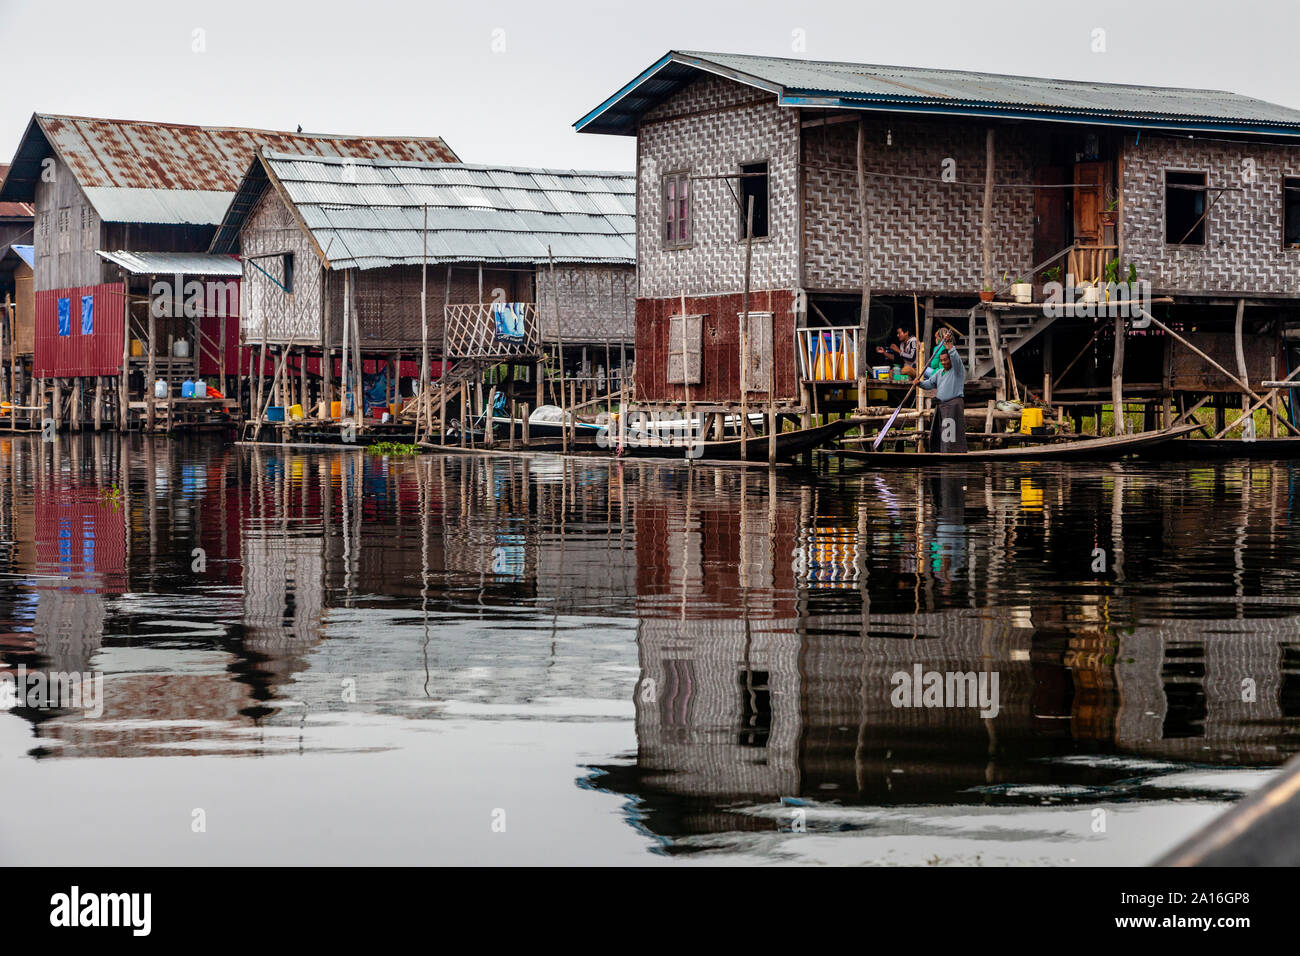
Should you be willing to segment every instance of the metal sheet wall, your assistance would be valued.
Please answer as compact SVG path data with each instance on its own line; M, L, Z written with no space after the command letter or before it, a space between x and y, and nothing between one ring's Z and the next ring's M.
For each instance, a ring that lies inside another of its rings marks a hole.
M121 284L114 283L36 292L34 366L34 375L48 377L111 376L120 374L123 342L123 305ZM93 332L89 335L82 334L80 298L87 295L93 296ZM60 298L69 298L70 326L69 335L58 335L57 303Z

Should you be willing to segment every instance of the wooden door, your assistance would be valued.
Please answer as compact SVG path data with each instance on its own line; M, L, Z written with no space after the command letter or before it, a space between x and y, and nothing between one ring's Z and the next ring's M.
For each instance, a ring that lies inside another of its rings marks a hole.
M1073 213L1073 238L1076 243L1087 245L1100 245L1103 237L1100 215L1104 208L1105 183L1108 163L1102 162L1085 162L1076 164L1074 168Z
M1042 262L1063 249L1069 240L1066 233L1066 202L1068 190L1063 188L1035 189L1034 262ZM1066 183L1066 170L1062 167L1041 167L1036 174L1036 182L1040 185L1060 185Z

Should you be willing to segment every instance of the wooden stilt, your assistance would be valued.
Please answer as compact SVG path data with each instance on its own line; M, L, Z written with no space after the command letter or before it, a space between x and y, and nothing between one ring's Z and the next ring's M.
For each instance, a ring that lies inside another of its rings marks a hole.
M1124 434L1127 430L1123 409L1123 372L1126 332L1126 323L1122 315L1117 312L1114 321L1114 351L1112 367L1112 384L1113 434L1117 436Z

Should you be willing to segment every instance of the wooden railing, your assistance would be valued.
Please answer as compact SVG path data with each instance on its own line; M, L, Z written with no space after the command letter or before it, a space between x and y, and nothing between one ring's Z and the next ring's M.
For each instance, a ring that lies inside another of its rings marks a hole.
M1076 286L1096 283L1103 279L1106 264L1117 257L1118 246L1090 245L1077 245L1071 248L1067 263L1066 274L1072 277Z
M799 359L801 376L804 381L827 382L854 382L857 376L856 358L860 327L816 327L795 329L796 349Z

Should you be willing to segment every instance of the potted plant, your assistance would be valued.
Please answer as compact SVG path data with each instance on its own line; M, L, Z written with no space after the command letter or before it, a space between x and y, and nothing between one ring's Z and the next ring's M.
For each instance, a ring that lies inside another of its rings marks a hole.
M1100 214L1100 220L1103 226L1108 227L1113 227L1117 224L1118 216L1118 206L1119 200L1115 197Z
M1010 292L1017 303L1026 304L1031 303L1033 299L1033 287L1032 282L1018 280L1010 285Z
M990 284L985 283L981 288L979 295L980 301L985 303L992 302L994 297L994 291Z

